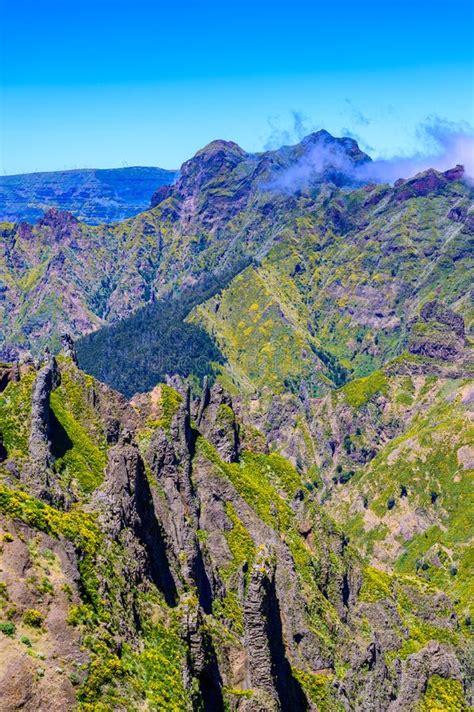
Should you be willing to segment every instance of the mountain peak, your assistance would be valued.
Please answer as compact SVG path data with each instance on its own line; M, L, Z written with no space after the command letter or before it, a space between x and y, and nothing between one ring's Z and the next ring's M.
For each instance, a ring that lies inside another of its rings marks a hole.
M52 206L45 212L42 218L39 219L38 224L40 227L48 226L54 229L61 228L77 224L78 220L68 211L64 211Z
M307 135L302 139L301 139L300 143L304 144L309 143L317 143L323 141L337 141L337 139L325 129L321 129L311 133Z
M372 160L368 155L361 150L356 140L347 136L339 137L335 137L327 131L323 129L308 135L301 140L300 145L314 147L333 147L346 155L351 159L357 162L368 162Z
M462 179L465 175L465 171L463 165L457 164L456 166L443 172L430 168L417 174L411 178L397 180L394 185L394 199L398 201L403 201L413 197L422 196L434 193L440 190L449 183Z
M233 154L237 156L244 157L248 154L236 143L232 141L227 141L222 139L218 139L212 141L208 144L196 152L195 158L202 155L209 155L221 152L228 154Z

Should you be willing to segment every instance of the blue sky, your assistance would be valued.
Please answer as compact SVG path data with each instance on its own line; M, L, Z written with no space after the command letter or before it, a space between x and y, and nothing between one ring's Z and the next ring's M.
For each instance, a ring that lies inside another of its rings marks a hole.
M373 156L408 154L424 148L419 126L435 117L455 123L474 123L473 91L474 3L470 0L327 1L179 2L155 0L80 0L72 4L61 0L2 0L1 72L1 173L12 173L80 167L111 167L125 165L155 165L174 168L215 137L235 140L247 150L258 150L290 140L295 142L303 133L323 127L337 135L352 133Z

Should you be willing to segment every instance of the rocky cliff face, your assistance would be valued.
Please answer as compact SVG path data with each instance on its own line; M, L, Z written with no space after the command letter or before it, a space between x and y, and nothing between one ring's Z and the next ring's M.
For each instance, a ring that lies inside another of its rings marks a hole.
M390 574L365 566L342 532L324 514L294 468L278 454L253 453L230 398L222 387L204 385L201 398L193 400L186 384L163 385L130 403L79 371L71 357L60 356L39 367L22 365L0 394L4 455L0 467L0 506L3 533L0 591L2 650L0 663L5 710L38 708L49 698L60 709L103 707L109 709L297 710L407 710L449 696L463 707L466 674L462 632L450 599L422 580L402 574ZM40 488L29 478L32 472L48 473Z

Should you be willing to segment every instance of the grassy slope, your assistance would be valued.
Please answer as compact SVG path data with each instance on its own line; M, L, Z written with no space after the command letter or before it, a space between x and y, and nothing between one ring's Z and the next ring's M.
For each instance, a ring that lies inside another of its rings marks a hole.
M474 444L474 433L469 406L472 383L463 380L443 381L434 377L418 377L416 387L410 378L393 377L385 381L385 392L390 404L391 417L410 408L403 433L386 443L370 463L359 469L349 482L337 488L328 503L331 513L342 522L353 543L370 561L398 572L414 574L441 587L457 601L459 612L468 618L473 591L470 576L473 560L471 529L473 505L473 471L464 467L462 453ZM356 385L360 386L359 394L365 391L364 378L342 389L340 393L341 403L358 410L368 407L356 393Z
M363 207L364 191L355 191L339 201L344 205L347 215L362 224L342 234L330 226L325 210L293 212L276 245L256 268L247 269L216 297L195 309L191 318L202 324L215 339L228 362L227 375L242 390L267 388L277 393L304 379L320 385L322 379L314 372L316 362L326 375L333 375L317 357L319 348L332 354L337 364L352 371L354 377L367 375L404 350L406 324L426 301L436 298L451 304L469 320L472 316L468 300L470 276L469 238L460 225L447 220L450 206L456 202L455 187L444 195L416 198L401 204L378 205L376 209Z

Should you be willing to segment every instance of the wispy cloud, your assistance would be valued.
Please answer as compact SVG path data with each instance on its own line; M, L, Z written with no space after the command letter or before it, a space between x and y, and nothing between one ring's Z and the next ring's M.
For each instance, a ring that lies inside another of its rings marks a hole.
M417 132L421 147L419 151L411 155L401 155L378 159L360 168L360 176L376 182L393 182L400 178L408 178L429 168L433 168L441 171L446 170L458 164L464 165L467 176L472 179L474 175L474 128L466 123L458 124L446 121L437 117L431 117L420 126Z
M416 174L431 168L443 171L460 164L464 165L466 174L470 180L474 180L474 128L466 123L457 124L435 117L430 117L418 128L417 133L421 149L412 155L398 155L363 163L353 163L342 145L323 141L312 147L298 162L279 174L268 187L286 192L292 192L300 189L316 180L322 174L330 169L346 175L349 179L362 182L392 183L401 178L409 178ZM358 139L350 130L345 135L356 140Z
M351 138L357 142L362 151L369 153L375 151L374 147L368 144L364 138L361 135L346 127L342 127L341 130L341 135L345 137Z
M348 107L350 111L352 123L362 126L367 126L371 123L371 119L367 116L357 107L353 103L348 97L344 101Z
M317 181L320 176L328 171L341 173L350 176L354 174L354 165L341 145L323 138L315 145L311 146L297 162L277 174L273 180L268 184L268 189L291 193L308 186Z
M285 145L291 145L297 143L307 135L316 130L316 126L300 111L294 110L290 112L291 114L291 126L284 128L282 126L282 116L276 116L270 117L268 121L270 132L264 143L264 150L273 150Z

